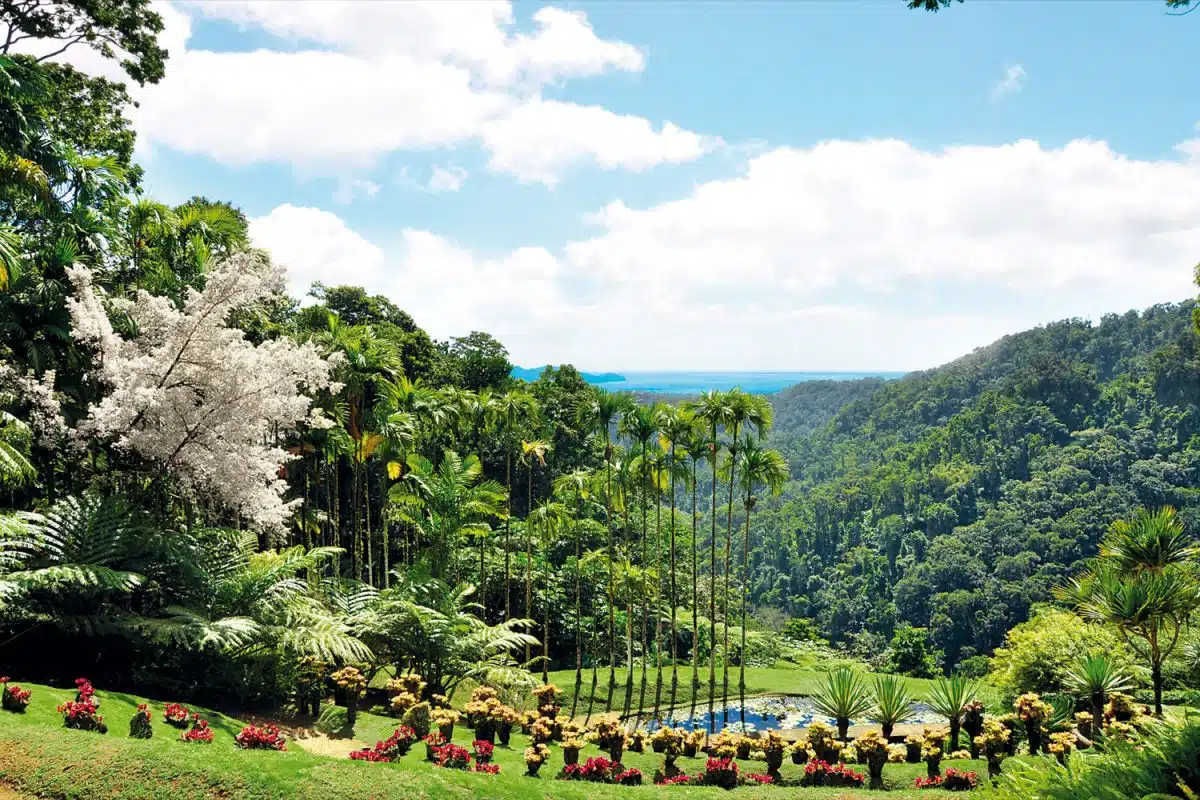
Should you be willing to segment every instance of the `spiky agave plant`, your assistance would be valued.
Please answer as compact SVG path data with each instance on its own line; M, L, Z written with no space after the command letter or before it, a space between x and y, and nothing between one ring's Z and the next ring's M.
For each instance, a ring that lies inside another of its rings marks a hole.
M895 725L906 723L915 717L914 699L902 677L891 675L884 675L874 678L873 705L868 719L881 725L883 738L887 739L891 737Z
M967 706L977 699L978 683L968 678L957 674L949 677L939 677L931 687L927 701L931 709L936 713L947 718L949 723L950 753L958 749L958 736Z
M873 707L871 693L860 675L844 666L825 674L813 698L814 706L821 712L836 720L839 738L846 742L849 725L852 720L863 715Z
M1131 685L1131 679L1123 672L1114 659L1104 654L1090 654L1080 659L1078 663L1067 671L1066 680L1067 685L1088 697L1091 707L1094 721L1098 725L1103 715L1103 710L1109 694L1126 691Z

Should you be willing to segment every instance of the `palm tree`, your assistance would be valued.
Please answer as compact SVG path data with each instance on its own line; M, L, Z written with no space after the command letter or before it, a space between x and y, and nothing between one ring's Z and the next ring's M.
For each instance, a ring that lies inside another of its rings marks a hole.
M534 415L537 407L534 397L527 392L515 389L507 392L498 400L497 413L504 421L505 475L506 507L504 539L504 590L505 594L504 615L505 620L511 618L510 545L511 518L512 464L515 439L514 432L517 425L523 418Z
M478 456L482 465L483 459L483 446L485 434L494 428L500 412L500 402L487 388L476 392L468 392L463 398L463 416L468 420L476 442ZM483 614L486 619L487 599L486 554L487 537L482 534L479 538L479 601L483 608Z
M725 547L724 580L722 599L725 618L723 649L725 656L723 660L723 723L728 723L729 675L729 623L729 600L733 528L733 505L740 428L744 424L753 426L761 439L771 424L772 413L769 402L760 396L748 394L736 387L726 395L727 428L731 429L732 434L729 444L729 457L727 465L729 472L729 489L727 509L727 523Z
M690 424L690 431L685 432L685 447L691 463L690 477L691 493L691 538L692 630L692 694L690 717L694 718L696 702L701 686L697 661L699 650L699 628L698 567L699 553L697 492L698 488L698 463L707 456L710 451L709 443L701 424L690 410L681 406L681 418L686 415Z
M1094 724L1099 728L1103 716L1107 695L1116 692L1124 692L1131 684L1131 679L1121 671L1115 660L1104 654L1088 654L1066 673L1066 682L1090 699Z
M526 535L525 602L525 616L532 619L532 548L533 538L530 534L529 528L530 518L534 514L533 497L534 471L536 466L545 466L545 456L552 449L550 444L541 439L532 441L522 440L521 463L527 467L527 502ZM525 654L527 663L530 658L530 653L528 647Z
M488 526L488 520L500 515L504 495L503 488L493 480L481 480L482 469L477 456L469 455L464 459L453 451L447 450L437 468L429 459L417 454L410 454L407 460L408 470L403 480L390 488L389 497L405 520L414 526L418 537L423 536L431 542L430 564L433 577L441 579L448 574L459 539L465 535L476 535Z
M688 407L693 411L697 419L709 428L707 447L712 477L710 559L710 637L711 644L709 686L709 706L710 732L715 732L716 640L716 571L717 461L719 449L718 428L729 423L730 411L726 394L718 390L707 390L702 392L698 400L691 402Z
M575 502L574 525L575 560L574 602L575 643L576 651L576 671L571 716L575 716L580 691L582 687L582 567L582 541L581 526L583 515L583 500L590 497L591 482L595 475L588 469L577 469L554 479L553 489L555 496L572 495Z
M845 666L824 674L812 699L815 707L822 713L836 720L839 739L845 743L849 726L853 720L868 712L872 708L871 695L861 676Z
M0 487L25 485L35 479L37 473L28 459L29 448L32 440L29 427L17 417L0 407ZM11 396L0 392L0 406L10 405L16 400Z
M1187 538L1173 509L1165 508L1155 512L1140 510L1132 520L1115 522L1103 542L1100 555L1083 574L1056 591L1058 597L1073 604L1081 615L1088 619L1113 625L1135 652L1150 662L1156 716L1162 714L1162 666L1178 644L1181 632L1193 613L1200 608L1200 581L1196 576L1197 547Z
M665 465L669 479L670 511L669 516L670 534L669 557L670 585L669 589L670 625L669 635L671 644L672 676L670 706L673 714L676 703L678 684L678 643L676 610L678 606L677 583L676 520L676 479L681 476L686 482L688 475L685 459L694 429L693 417L686 409L668 406L664 408L662 424L663 442L667 449ZM695 615L695 602L693 598L693 615Z
M881 725L882 735L885 740L890 738L895 725L908 722L915 717L914 699L910 693L904 679L896 675L881 675L874 678L873 706L868 719Z
M740 722L745 725L745 674L747 613L750 591L749 563L748 559L751 513L755 505L754 489L756 485L766 486L773 494L778 494L789 476L788 464L778 451L765 449L753 439L747 438L743 446L743 456L740 479L745 491L744 504L746 516L742 560L741 649L739 664Z
M540 543L544 552L549 553L557 540L559 531L567 523L569 516L565 506L558 502L545 502L537 507L527 518L527 540L532 540L529 529L536 531ZM547 598L543 615L544 621L542 672L542 684L548 683L549 650L551 603L549 597L551 591L547 583L545 594ZM526 573L527 577L527 603L531 601L532 584L530 580L533 553L530 549L527 553ZM530 661L527 647L526 662ZM526 616L534 618L531 613Z
M606 711L611 711L612 699L616 686L615 663L616 659L615 612L613 598L615 598L615 531L613 526L611 472L613 452L611 438L613 425L631 404L627 394L611 394L601 389L595 389L576 407L576 418L581 430L601 434L604 443L605 479L605 509L609 535L608 559L609 563L609 689ZM593 694L594 696L596 677L593 673ZM590 702L588 716L592 711Z
M958 749L958 736L967 707L978 699L978 684L965 676L955 674L948 677L939 677L931 686L927 702L930 708L936 713L947 718L949 726L950 753Z
M649 486L651 477L651 463L648 453L649 443L657 435L659 416L657 409L637 404L621 420L620 431L631 438L641 451L641 455L636 465L637 476L635 482L640 494L641 520L641 563L644 568L648 564L647 542L648 527L647 523ZM641 633L642 659L640 689L639 711L645 707L645 697L647 682L647 666L648 646L647 625L649 609L644 601L641 618Z

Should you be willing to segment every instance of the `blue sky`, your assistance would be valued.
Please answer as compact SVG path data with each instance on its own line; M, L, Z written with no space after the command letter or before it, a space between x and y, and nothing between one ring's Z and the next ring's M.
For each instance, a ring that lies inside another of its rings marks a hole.
M421 3L205 0L163 7L172 57L164 83L139 93L138 125L151 193L175 202L195 193L232 200L252 216L255 239L290 269L297 292L311 280L362 283L391 297L438 337L488 329L507 344L517 364L573 361L585 369L907 369L933 366L1015 330L1067 316L1088 316L1187 297L1191 265L1200 259L1200 95L1190 79L1200 16L1175 18L1151 0L1001 3L972 0L935 15L907 10L902 0L773 2Z

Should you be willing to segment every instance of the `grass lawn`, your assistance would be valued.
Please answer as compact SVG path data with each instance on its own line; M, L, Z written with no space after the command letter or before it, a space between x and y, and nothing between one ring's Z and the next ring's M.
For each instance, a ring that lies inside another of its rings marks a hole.
M162 702L149 701L154 714L154 737L148 741L128 738L128 724L141 698L100 691L101 712L110 728L108 735L64 729L54 706L73 697L74 691L24 683L33 693L32 703L24 715L0 711L0 786L20 792L22 797L67 798L137 798L141 800L189 800L193 798L298 798L396 800L419 800L423 798L559 798L585 800L668 795L685 799L727 797L721 789L694 787L624 787L553 780L562 763L557 747L539 779L526 778L522 755L527 739L515 733L510 748L497 747L495 761L502 766L498 776L468 774L439 769L423 761L424 747L419 744L398 764L373 764L313 753L291 742L286 753L236 750L233 738L243 723L223 715L201 711L216 733L211 746L179 743L177 730L163 723ZM736 790L737 798L830 798L881 797L879 792L744 786ZM883 796L899 800L950 797L950 793L911 790L913 779L925 773L923 765L887 765L884 777L892 791ZM362 712L356 725L355 739L372 743L393 731L395 720ZM662 757L658 755L628 753L624 764L641 769L648 784ZM323 725L337 727L344 709L326 708ZM679 759L679 766L689 774L703 768L703 759ZM454 741L469 747L471 732L458 725ZM953 765L986 773L983 763L962 761ZM770 672L761 691L782 691ZM765 771L763 764L743 761L743 771ZM784 776L795 777L801 768L785 763ZM582 756L599 754L590 747Z

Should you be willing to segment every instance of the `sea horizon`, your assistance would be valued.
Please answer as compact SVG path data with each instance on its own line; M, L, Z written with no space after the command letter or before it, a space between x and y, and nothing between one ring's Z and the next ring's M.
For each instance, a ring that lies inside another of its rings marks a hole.
M586 381L610 391L630 391L669 394L692 394L707 390L728 390L738 386L746 392L758 394L774 393L800 383L819 380L856 380L866 378L896 379L905 375L906 371L748 371L630 370L600 373L582 372Z

